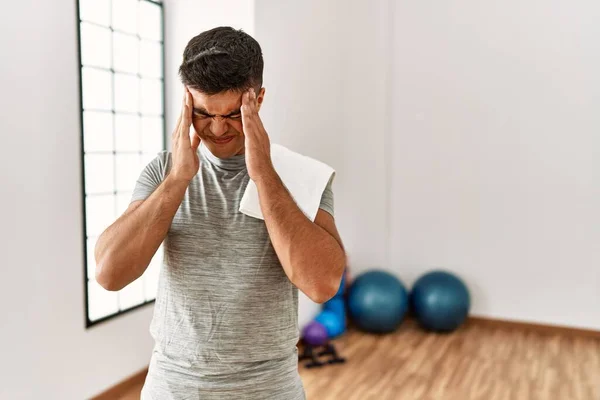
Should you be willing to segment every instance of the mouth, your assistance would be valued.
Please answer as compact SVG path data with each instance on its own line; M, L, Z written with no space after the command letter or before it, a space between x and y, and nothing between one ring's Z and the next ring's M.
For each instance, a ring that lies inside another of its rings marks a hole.
M219 145L223 145L228 143L232 141L234 138L234 136L229 136L231 137L221 138L211 138L210 140L214 143Z

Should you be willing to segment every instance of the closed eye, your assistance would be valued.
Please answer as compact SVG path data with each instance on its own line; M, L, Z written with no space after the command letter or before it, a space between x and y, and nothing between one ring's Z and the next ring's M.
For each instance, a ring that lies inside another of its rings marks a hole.
M210 118L210 115L204 113L199 111L194 110L193 115L195 118L199 118L203 119Z
M193 118L200 119L205 119L219 117L225 119L225 118L234 121L240 121L242 118L241 111L237 111L229 114L228 115L218 116L212 115L201 109L194 109L193 112Z

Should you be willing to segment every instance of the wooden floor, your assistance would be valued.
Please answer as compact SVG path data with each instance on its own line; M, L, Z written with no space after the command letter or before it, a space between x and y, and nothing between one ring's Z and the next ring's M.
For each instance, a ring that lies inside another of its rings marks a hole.
M539 400L600 400L600 339L596 338L546 334L517 328L503 328L471 323L454 333L445 335L423 333L413 321L407 321L397 333L381 337L353 332L338 340L340 354L348 358L347 364L328 366L320 370L300 368L309 400L350 399L455 400Z
M346 364L330 365L321 368L307 369L301 364L299 368L309 400L384 400L388 399L423 400L600 400L600 338L544 333L519 328L501 327L472 322L452 334L441 335L424 333L411 321L406 321L396 333L380 336L351 331L335 341L339 354L347 358ZM140 385L120 400L139 399Z

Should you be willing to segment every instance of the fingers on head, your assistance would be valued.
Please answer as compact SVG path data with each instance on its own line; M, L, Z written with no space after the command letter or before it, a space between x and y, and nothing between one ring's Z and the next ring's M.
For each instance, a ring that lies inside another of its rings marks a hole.
M250 91L246 91L243 96L242 111L244 111L246 115L251 115L256 113L256 106L251 96Z
M187 102L187 97L189 92L188 92L187 88L184 87L182 102L182 109L183 109Z
M191 107L190 109L189 105L186 105L183 111L182 122L185 127L189 127L189 126L191 123Z
M253 111L251 105L247 103L246 103L242 105L241 110L242 112L246 117L251 115Z
M185 126L185 127L189 127L191 123L192 107L191 100L189 97L187 101L184 105L182 111L182 121Z
M186 115L186 109L191 109L192 103L191 94L187 88L184 88L184 91L182 105L182 115Z
M175 139L178 135L180 130L181 122L182 119L181 114L178 118L175 128L173 131L172 135L172 139Z

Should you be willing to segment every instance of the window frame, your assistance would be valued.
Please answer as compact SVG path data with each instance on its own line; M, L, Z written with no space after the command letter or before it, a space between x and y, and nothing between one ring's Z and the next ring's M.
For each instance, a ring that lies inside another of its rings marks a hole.
M79 99L80 137L80 169L81 177L80 182L81 192L82 222L83 274L84 296L84 314L86 330L94 326L130 313L155 302L155 297L149 300L145 298L143 302L126 309L117 311L95 320L91 320L89 310L90 302L89 283L90 279L96 279L88 276L88 238L87 209L86 200L88 196L86 189L85 141L83 93L83 72L81 31L82 22L88 22L81 19L80 0L74 0L76 4L78 72L79 84ZM165 8L163 2L155 0L136 0L140 2L152 3L160 8L161 52L160 56L162 76L161 92L162 102L162 150L167 150L166 119L166 100L165 45ZM112 92L113 101L115 96L114 85L115 72L112 62L114 54L113 40L111 36L111 66L109 70L111 72ZM113 114L113 139L115 134L114 118L116 114L114 100L110 111L105 111ZM116 143L113 143L113 149L111 153L115 156L120 153L115 149ZM112 33L121 31L113 29L112 20L108 28ZM111 17L112 19L112 5L115 0L110 0ZM138 110L137 115L142 115Z

